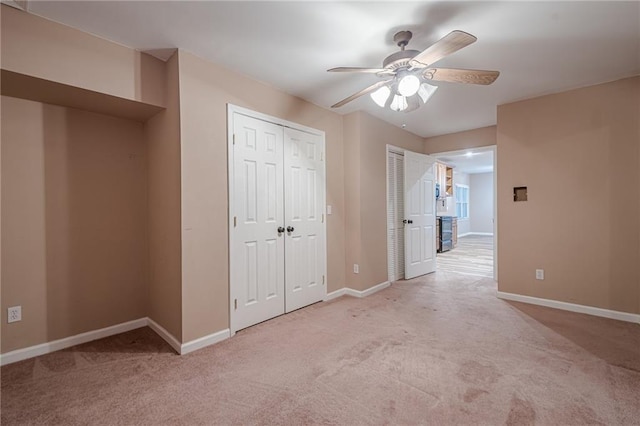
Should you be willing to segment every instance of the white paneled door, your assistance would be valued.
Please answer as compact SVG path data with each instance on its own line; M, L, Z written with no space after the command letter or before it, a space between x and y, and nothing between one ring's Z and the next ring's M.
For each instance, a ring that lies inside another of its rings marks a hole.
M287 234L285 255L286 273L286 313L321 300L325 295L324 285L325 257L324 210L325 198L324 189L323 140L320 136L288 128L284 128L285 162L285 175L284 184L286 192L285 201L285 221Z
M230 146L230 264L231 328L233 332L321 300L325 296L326 252L326 238L324 219L325 191L324 136L297 130L234 111L232 118L233 142Z
M436 271L436 266L435 203L435 188L434 159L426 155L405 151L404 156L404 191L405 265L405 280Z
M281 126L252 118L239 114L234 115L233 173L233 242L230 252L230 260L233 278L232 286L235 329L241 329L281 314L285 308L285 273L284 258L285 240L284 232L278 232L278 228L284 226L283 181L284 162L283 149L283 131Z

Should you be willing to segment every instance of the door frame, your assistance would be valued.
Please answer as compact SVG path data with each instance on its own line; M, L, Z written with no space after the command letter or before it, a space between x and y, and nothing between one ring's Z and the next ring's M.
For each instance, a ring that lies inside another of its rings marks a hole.
M326 200L326 141L325 132L293 122L255 111L229 103L227 103L227 180L228 186L227 190L228 232L228 243L227 250L228 260L227 265L229 273L228 287L229 307L229 315L228 319L229 323L230 336L234 336L237 330L234 326L234 315L232 290L231 286L234 278L234 273L231 255L231 248L235 242L232 230L234 226L234 182L233 178L234 168L233 162L234 126L233 118L236 113L274 124L319 136L323 139L325 157L323 162L324 168L324 181L320 184L324 186L325 198L325 204L322 210L325 219L322 224L325 240L325 248L324 252L325 260L323 275L327 278L324 287L324 299L326 299L327 288L329 287L327 270L328 266L328 261L327 254L328 250Z
M488 151L492 152L493 160L493 193L494 191L493 200L493 277L494 281L498 282L498 204L497 181L498 170L497 169L497 145L490 145L486 146L472 147L469 148L459 149L451 151L435 152L428 155L437 156L458 154L472 150L479 151Z

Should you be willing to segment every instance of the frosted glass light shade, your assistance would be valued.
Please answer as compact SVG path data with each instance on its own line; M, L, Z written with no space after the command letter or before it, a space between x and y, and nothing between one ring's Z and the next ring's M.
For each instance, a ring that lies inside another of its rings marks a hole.
M412 74L408 74L401 78L398 84L398 93L403 96L407 97L412 96L417 93L420 87L420 81L418 77Z
M418 92L418 94L424 103L426 103L429 99L435 92L438 88L439 87L435 86L425 83L424 83L419 87Z
M388 86L383 86L378 89L370 94L371 97L378 106L383 107L384 107L387 100L390 94L390 90Z
M397 112L405 110L408 106L406 98L403 96L398 95L394 95L394 97L391 103L390 108L395 111Z

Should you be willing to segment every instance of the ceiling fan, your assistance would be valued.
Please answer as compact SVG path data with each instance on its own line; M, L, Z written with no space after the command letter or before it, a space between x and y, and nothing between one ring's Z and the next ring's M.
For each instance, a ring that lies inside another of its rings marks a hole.
M428 100L438 87L426 83L432 81L488 85L493 83L499 75L499 71L476 70L472 69L437 68L431 67L434 63L451 54L475 42L477 37L462 31L456 30L451 32L429 47L422 51L405 49L413 34L409 31L400 31L394 35L394 42L400 47L400 51L393 53L384 59L382 68L337 67L328 70L328 72L350 72L375 74L379 77L384 79L352 95L333 105L332 108L338 108L366 94L371 94L372 99L381 107L389 107L396 111L410 112L418 108Z

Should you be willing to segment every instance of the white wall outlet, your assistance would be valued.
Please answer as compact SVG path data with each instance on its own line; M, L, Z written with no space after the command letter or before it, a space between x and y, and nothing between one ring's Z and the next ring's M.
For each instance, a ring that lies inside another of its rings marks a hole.
M356 274L360 273L359 272L359 266L358 264L354 264L353 267L353 272Z
M536 279L539 280L544 280L544 270L542 269L536 269Z
M16 306L12 307L8 307L8 323L16 322L21 321L21 316L22 318L21 311L21 306Z

